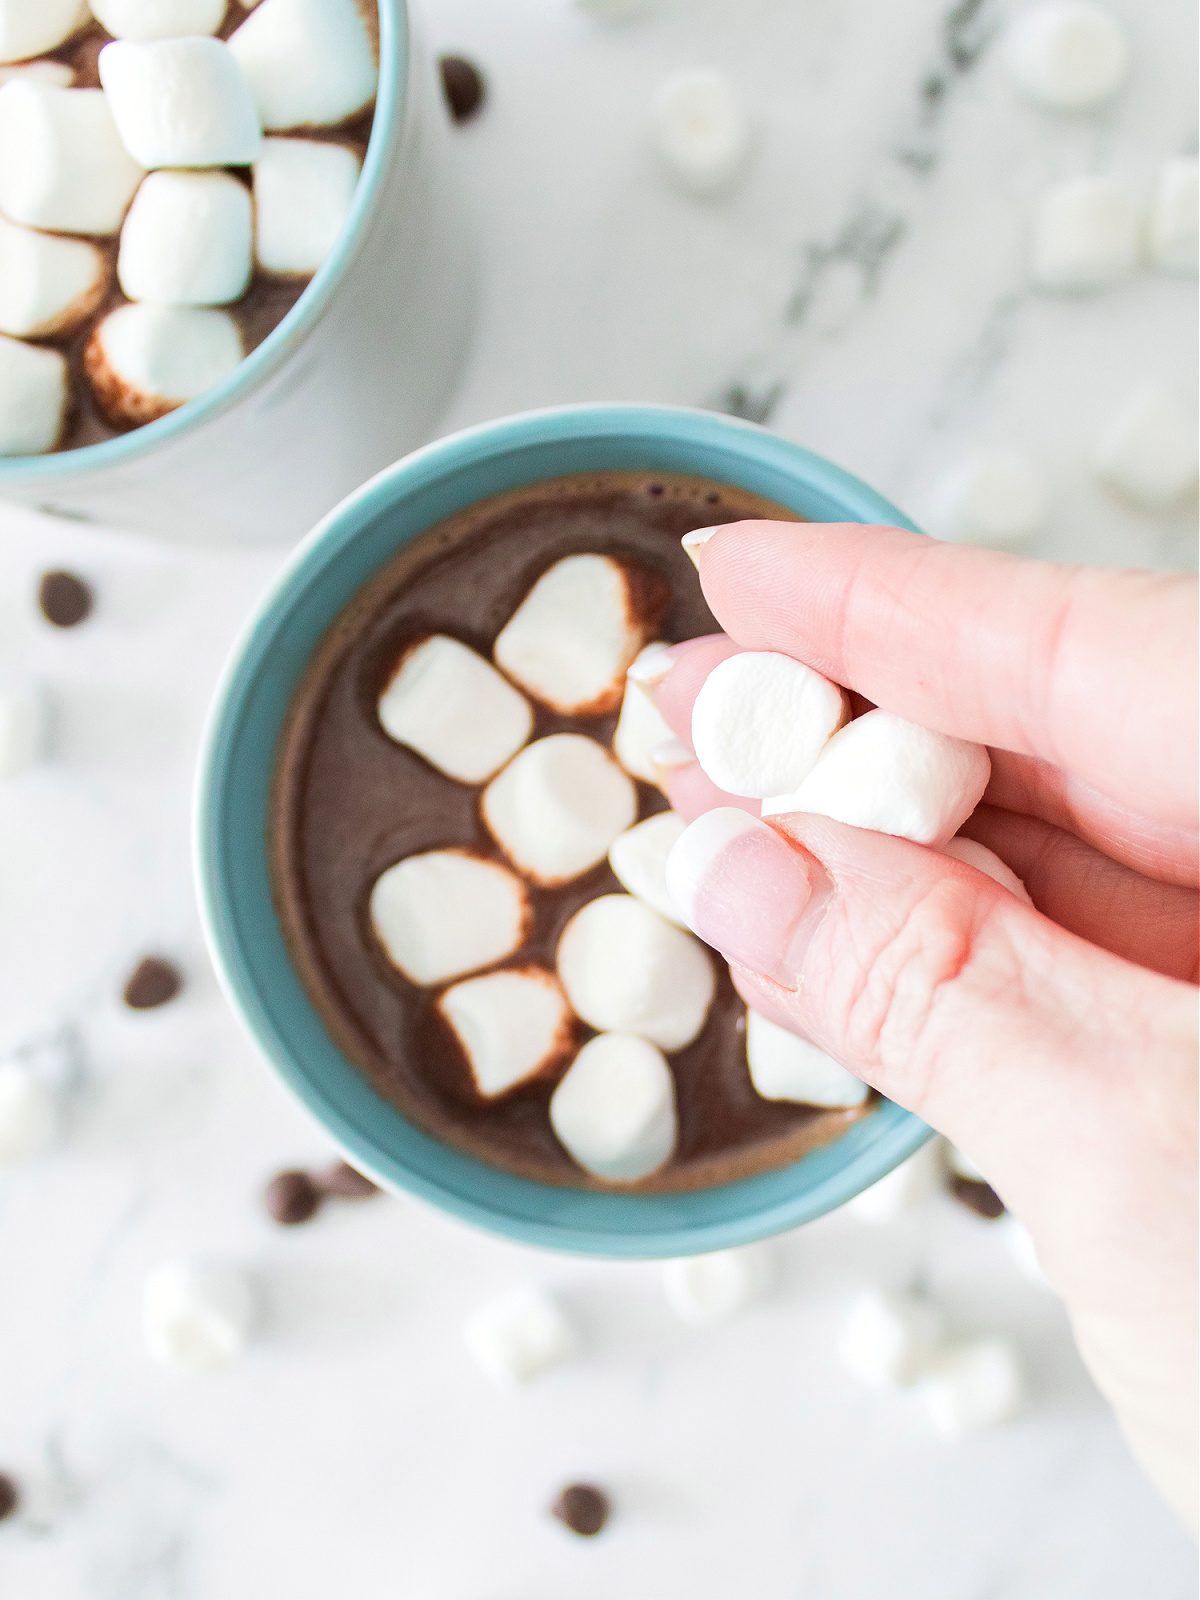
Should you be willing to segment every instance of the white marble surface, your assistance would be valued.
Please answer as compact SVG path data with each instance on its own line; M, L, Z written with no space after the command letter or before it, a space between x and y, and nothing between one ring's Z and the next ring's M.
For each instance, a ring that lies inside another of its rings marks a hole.
M882 1231L838 1215L777 1243L777 1292L728 1326L686 1330L665 1307L656 1269L538 1257L465 1229L405 1199L346 1205L288 1233L262 1215L260 1186L277 1166L325 1159L330 1147L256 1061L218 995L199 944L187 859L189 786L201 716L221 658L278 555L185 551L6 511L0 515L0 672L37 672L58 702L53 759L0 789L0 1048L70 1025L84 1068L65 1144L40 1162L0 1175L0 1464L21 1479L25 1509L0 1528L0 1595L18 1600L311 1600L341 1592L366 1600L726 1600L1122 1600L1195 1594L1195 1551L1139 1479L1073 1351L1058 1303L1019 1276L995 1231L942 1199ZM1195 284L1148 272L1109 293L1066 303L1029 294L1022 281L1023 234L1034 196L1055 177L1116 166L1146 186L1161 157L1195 143L1193 8L1182 0L1113 0L1134 38L1135 76L1113 109L1093 118L1056 120L1019 103L991 49L966 72L949 71L943 4L929 0L661 0L643 20L606 27L558 0L429 0L430 37L483 63L493 91L486 114L460 133L460 160L486 246L476 353L447 426L572 398L637 398L729 405L733 390L782 432L857 470L919 517L938 471L983 444L1028 450L1046 469L1054 501L1041 552L1097 561L1179 566L1194 561L1194 505L1159 519L1131 513L1098 490L1086 465L1093 439L1128 384L1150 377L1186 396L1193 386ZM1033 1376L1030 1411L1013 1425L955 1447L932 1438L915 1402L860 1392L835 1364L832 1339L856 1287L927 1279L964 1329L1010 1332ZM139 1345L139 1299L148 1267L195 1250L248 1264L266 1305L262 1339L238 1367L189 1381L150 1368ZM645 102L666 69L710 62L728 69L755 112L758 148L745 185L726 202L698 204L667 189L645 144ZM494 1392L461 1348L461 1319L480 1300L531 1274L559 1287L584 1336L579 1358L515 1396ZM31 604L37 572L56 564L85 573L99 596L95 618L66 634L42 625ZM189 975L186 995L159 1013L130 1015L115 998L129 967L148 948L176 956ZM573 1541L543 1511L563 1479L608 1484L619 1514L601 1540ZM970 53L1014 9L986 0L950 40ZM921 112L920 83L937 74L949 83L936 113Z

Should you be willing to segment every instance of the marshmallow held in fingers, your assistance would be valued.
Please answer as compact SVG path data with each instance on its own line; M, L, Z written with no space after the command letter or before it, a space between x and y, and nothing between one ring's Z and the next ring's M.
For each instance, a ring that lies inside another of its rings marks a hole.
M597 1030L640 1034L666 1051L677 1051L693 1041L703 1028L716 988L711 958L699 941L630 895L604 895L588 903L567 923L557 949L557 966L560 979L575 1012Z
M267 272L283 275L313 274L319 269L343 228L351 206L360 171L359 154L345 145L310 140L267 138L252 169L255 204L255 252L258 263Z
M1162 165L1156 184L1150 218L1148 242L1151 259L1160 269L1183 274L1195 274L1200 263L1200 163L1195 156L1173 157Z
M266 130L275 130L306 126L336 125L368 107L375 97L378 78L377 55L365 12L355 0L263 0L230 39L230 49L246 77Z
M750 1246L668 1261L664 1267L664 1289L669 1305L682 1321L696 1326L726 1320L761 1296L769 1276L769 1260L762 1246Z
M758 1095L768 1100L787 1101L830 1108L851 1108L864 1104L870 1089L826 1053L751 1009L747 1013L746 1035L748 1064L751 1080Z
M1155 385L1145 384L1134 391L1103 433L1095 453L1095 465L1102 482L1126 499L1147 510L1164 512L1195 489L1199 460L1195 420L1173 398Z
M936 1360L921 1384L921 1394L934 1429L944 1437L953 1438L995 1426L1011 1419L1023 1408L1026 1384L1018 1355L1009 1341L1000 1337L974 1340L950 1346Z
M608 1182L634 1182L651 1174L668 1160L676 1145L677 1125L673 1074L659 1049L643 1038L616 1032L600 1034L583 1047L551 1097L549 1112L554 1132L572 1158L587 1171Z
M670 593L667 584L657 576L605 556L585 553L564 558L543 573L497 638L494 648L495 661L508 675L539 700L564 714L597 714L614 708L622 697L627 671L659 621Z
M214 306L227 304L241 297L249 283L252 264L252 208L248 188L225 172L171 171L150 172L137 193L122 228L117 271L121 287L128 299L164 305Z
M0 0L0 62L20 62L56 48L89 20L89 10L86 0Z
M227 10L227 0L91 0L91 9L96 18L113 38L143 41L216 35Z
M763 799L763 817L797 812L821 815L846 824L936 846L946 843L969 817L981 799L990 777L990 760L985 747L935 732L877 708L845 725L827 744L809 775L793 793Z
M848 720L848 700L840 687L791 657L772 652L744 652L721 662L707 677L696 699L692 715L692 744L703 771L722 791L756 799L792 791L804 781L832 736Z
M406 649L395 666L378 700L378 713L383 730L398 743L407 745L445 775L468 784L484 782L515 755L529 736L534 718L528 702L483 658L461 642L444 635L434 635Z
M657 153L671 176L682 189L697 196L714 195L727 188L742 172L750 149L750 122L730 82L723 74L711 69L685 69L671 73L657 88L651 103L652 132Z
M437 1007L454 1032L466 1056L476 1090L483 1097L492 1099L549 1071L567 1056L576 1037L572 1016L555 978L538 967L494 972L454 985L440 997Z
M257 1318L257 1300L251 1281L243 1270L228 1264L204 1260L187 1260L166 1263L153 1270L146 1281L143 1299L143 1330L147 1352L157 1363L177 1370L195 1372L221 1367L241 1354L252 1334Z
M56 1142L60 1127L60 1098L52 1084L20 1059L0 1062L0 1167L15 1165L42 1155Z
M468 1320L464 1330L465 1344L476 1363L492 1380L506 1388L522 1384L571 1356L577 1344L575 1332L555 1298L538 1285L524 1285L478 1309Z
M530 912L526 891L519 879L504 866L461 850L449 849L410 856L381 873L372 890L368 907L373 929L391 963L414 984L433 985L499 961L519 948L528 930Z
M169 167L197 168L249 164L256 159L263 139L259 118L250 90L228 45L214 38L193 37L150 41L118 40L106 46L99 54L99 75L122 140L129 153L146 169Z
M995 451L971 457L946 473L935 486L928 530L943 539L1000 546L1023 543L1036 533L1046 517L1047 497L1043 477L1030 459L1015 452Z
M41 233L0 219L0 332L14 336L40 338L71 331L97 308L107 292L109 273L104 255L90 242Z
M53 450L63 435L69 399L67 361L58 351L28 345L0 335L0 457L41 454Z
M942 853L976 869L1013 894L1025 904L1032 907L1033 903L1023 883L1009 867L993 852L973 839L955 836L940 848Z
M1070 180L1054 187L1041 198L1034 216L1030 272L1035 286L1049 291L1086 292L1108 287L1129 276L1138 266L1141 251L1142 217L1138 201L1127 183L1115 176L1092 176Z
M628 773L647 782L659 784L661 773L653 758L655 752L674 740L673 731L657 710L647 689L642 687L633 675L639 664L653 662L669 647L657 641L645 647L634 660L627 678L617 726L613 740L613 749L617 758Z
M672 922L684 925L666 884L666 860L685 827L684 820L671 810L651 817L620 834L613 842L609 851L609 862L615 875L626 890Z
M844 1366L863 1383L876 1388L902 1388L910 1386L927 1372L940 1351L945 1332L943 1316L934 1305L919 1296L868 1290L854 1301L837 1349Z
M600 744L579 734L560 734L541 739L521 750L484 792L481 811L486 825L513 863L545 887L563 883L591 869L604 859L613 840L633 823L638 808L634 785Z
M33 766L45 752L48 742L50 714L48 696L42 685L34 680L0 681L0 779L11 778Z
M118 308L98 325L85 347L84 366L99 410L114 427L137 427L157 419L196 397L236 369L244 355L240 333L232 317L224 311L189 307L167 307L136 303Z
M1125 34L1109 11L1086 0L1052 0L1023 12L1012 25L1005 44L1009 70L1023 91L1049 109L1068 111L1090 110L1112 97L1127 76L1129 53Z
M122 143L105 94L99 89L59 88L21 76L0 87L0 208L12 221L53 231L97 235L115 234L144 172Z

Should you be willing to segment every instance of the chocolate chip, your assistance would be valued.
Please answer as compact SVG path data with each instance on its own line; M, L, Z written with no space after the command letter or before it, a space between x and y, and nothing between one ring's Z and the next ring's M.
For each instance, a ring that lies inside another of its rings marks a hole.
M988 1219L995 1219L1005 1214L1006 1209L1003 1202L993 1189L985 1182L954 1175L951 1179L950 1188L955 1198L962 1204L977 1214Z
M182 986L182 977L177 968L164 958L149 956L140 962L126 983L123 993L125 1004L135 1010L151 1009L167 1003L179 993Z
M47 621L60 628L72 627L83 621L92 609L92 594L88 585L76 575L66 571L51 571L43 574L39 584L38 597L39 607Z
M485 83L478 69L467 59L455 56L441 57L439 64L444 94L454 121L460 123L470 119L478 112L485 98Z
M610 1504L607 1496L596 1487L585 1484L572 1484L564 1488L551 1508L552 1514L574 1533L586 1537L592 1537L599 1533L606 1523L610 1514Z
M379 1192L375 1184L347 1162L340 1162L315 1178L324 1194L340 1198L355 1199L369 1197Z
M290 1226L301 1224L312 1218L320 1207L322 1196L316 1184L307 1172L300 1170L288 1170L280 1173L268 1184L264 1194L265 1205L272 1218L281 1225Z
M14 1512L19 1503L19 1492L16 1484L12 1478L4 1473L0 1472L0 1520L7 1518Z

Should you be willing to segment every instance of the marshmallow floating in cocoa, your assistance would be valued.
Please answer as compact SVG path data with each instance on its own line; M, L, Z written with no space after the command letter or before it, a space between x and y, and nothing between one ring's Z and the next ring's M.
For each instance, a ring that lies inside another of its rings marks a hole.
M674 1078L662 1052L647 1040L629 1033L601 1033L583 1047L555 1090L549 1108L551 1125L558 1139L577 1164L595 1176L611 1183L634 1182L651 1174L667 1161L675 1149L677 1134Z
M848 700L842 689L812 669L786 655L772 652L743 652L722 662L708 675L693 705L692 744L702 768L717 786L730 794L760 798L796 790L813 768L821 752L849 715Z
M255 256L262 270L279 275L313 274L319 269L342 230L351 207L360 171L360 160L356 150L335 143L273 137L265 139L253 169L255 209Z
M998 856L977 841L956 836L941 847L941 853L964 863L983 873L1030 907L1033 903L1023 883L1009 867Z
M109 279L108 265L101 251L87 241L42 233L0 219L0 332L18 337L41 338L69 332L98 308L107 291Z
M750 1077L756 1092L764 1099L794 1102L829 1108L852 1108L865 1103L869 1088L824 1052L750 1008L747 1014L746 1043Z
M761 1296L769 1275L769 1260L762 1246L750 1246L688 1257L667 1262L664 1267L664 1290L670 1307L682 1321L695 1325L714 1323L731 1317Z
M941 1349L945 1331L943 1314L931 1302L917 1295L868 1290L854 1301L837 1349L844 1366L863 1383L875 1388L907 1388L927 1373Z
M385 732L398 743L409 746L445 775L464 783L484 783L524 745L534 724L530 704L483 658L461 642L444 635L433 635L408 648L401 656L378 699L378 715Z
M655 784L659 784L661 773L653 758L656 751L675 740L673 732L656 708L650 695L633 676L627 676L617 727L613 739L613 750L624 769L633 776ZM631 665L631 673L639 663L651 661L669 647L658 641L645 646Z
M1086 292L1106 288L1129 276L1140 263L1142 232L1142 211L1129 185L1117 176L1101 175L1071 179L1049 190L1040 200L1034 216L1030 271L1035 286L1049 291Z
M378 83L377 47L373 34L374 19L354 0L263 0L230 38L230 48L248 82L265 128L271 130L339 124L371 105Z
M1013 451L992 451L976 454L947 471L935 486L928 531L944 539L994 546L1022 544L1036 533L1046 517L1047 495L1042 474L1028 457Z
M10 80L0 90L0 208L11 221L57 232L103 235L116 233L144 172L122 143L105 93L98 89L58 88L24 76Z
M164 1263L150 1273L145 1285L143 1300L143 1333L148 1354L159 1364L181 1371L197 1372L222 1366L240 1355L250 1338L257 1320L257 1297L247 1273L229 1263L198 1259Z
M89 8L85 0L0 0L0 63L20 62L57 48L89 20Z
M113 38L143 41L216 35L228 9L227 0L91 0L91 9L96 18Z
M641 1035L666 1051L680 1050L695 1039L704 1026L716 987L711 958L697 939L630 895L603 895L583 906L566 925L557 948L557 971L571 1004L584 1021L598 1030Z
M1095 465L1102 482L1122 497L1149 511L1167 511L1195 489L1199 460L1195 420L1173 398L1155 384L1137 386L1109 423L1096 448Z
M742 171L750 149L750 122L731 84L723 74L711 69L684 69L671 73L656 89L651 106L653 136L657 152L671 177L686 191L697 196L712 196L727 188Z
M1151 260L1163 270L1184 274L1195 274L1200 263L1200 163L1195 156L1177 156L1166 161L1161 168L1156 182L1149 223L1148 244Z
M0 66L0 85L18 79L60 88L70 87L75 81L76 75L74 69L65 63L54 61L34 61L27 64Z
M564 557L541 575L496 640L493 656L499 666L534 697L563 714L595 714L615 708L623 694L626 672L655 629L669 597L669 586L658 576L603 555L586 553Z
M651 817L618 835L609 849L609 864L624 888L670 921L682 926L683 920L674 904L666 883L666 858L686 827L683 820L672 810Z
M1009 28L1005 51L1011 73L1025 93L1049 109L1065 111L1088 111L1110 99L1127 76L1129 52L1124 32L1109 11L1086 0L1052 0L1024 11Z
M520 751L483 793L482 808L483 820L511 860L540 884L551 887L577 877L603 860L613 840L634 822L638 802L633 784L601 744L580 734L556 734L537 741Z
M525 1284L480 1308L468 1319L463 1333L468 1350L479 1367L495 1382L504 1387L514 1387L528 1381L568 1358L577 1346L575 1332L555 1298L541 1286Z
M197 168L249 164L257 158L262 140L261 124L250 89L229 46L215 38L193 37L142 41L127 39L111 42L99 53L99 75L125 149L145 168Z
M198 396L237 368L244 354L241 336L233 318L224 311L191 307L169 307L136 303L115 309L96 327L85 348L84 365L98 409L114 427L137 427L153 421Z
M454 1032L466 1056L478 1094L491 1099L550 1070L568 1055L575 1036L573 1018L554 976L537 967L492 972L452 986L440 997L437 1007Z
M11 778L25 771L36 763L45 751L48 740L49 718L49 700L46 690L38 681L29 679L10 681L0 679L0 779Z
M413 983L431 986L499 961L517 949L526 935L530 915L526 890L518 878L499 863L450 848L408 857L380 874L372 890L368 907L373 928L391 963Z
M69 394L66 359L57 351L34 346L0 335L0 457L40 454L52 450L60 441L64 430Z
M175 306L220 306L241 298L249 283L252 266L252 207L248 188L231 175L220 171L151 171L139 189L122 226L117 270L121 289L130 300Z
M953 1438L1001 1424L1015 1416L1024 1404L1026 1388L1023 1370L1015 1348L1007 1339L991 1336L950 1346L939 1356L919 1388L933 1427L944 1437Z

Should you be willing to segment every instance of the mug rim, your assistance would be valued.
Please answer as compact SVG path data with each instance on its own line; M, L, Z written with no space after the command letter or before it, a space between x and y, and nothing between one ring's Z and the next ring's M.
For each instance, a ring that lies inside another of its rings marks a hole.
M730 1248L785 1231L833 1210L893 1169L932 1136L920 1118L886 1100L838 1139L786 1166L713 1188L648 1195L563 1188L513 1176L424 1134L370 1088L367 1078L333 1044L285 955L291 995L272 994L257 965L265 959L242 925L227 847L246 822L230 793L243 763L259 758L244 749L243 726L287 629L314 590L390 510L483 464L515 473L513 487L590 467L520 473L521 459L545 447L698 445L781 470L799 493L815 495L845 519L914 526L898 509L845 470L749 422L684 407L595 402L536 410L477 425L424 446L376 475L334 508L293 551L244 626L218 682L204 732L197 772L194 814L194 862L202 926L219 981L236 1015L274 1072L357 1166L385 1188L404 1190L461 1219L521 1243L578 1254L658 1259ZM338 1062L357 1078L356 1109L292 1048L296 1006L308 1011ZM400 1123L409 1144L436 1146L435 1165L452 1169L454 1181L386 1148L366 1124ZM822 1166L822 1176L799 1191L755 1202L755 1185L767 1190L804 1163ZM687 1220L686 1212L735 1196L732 1215ZM347 603L339 598L314 606L320 636ZM312 650L309 646L279 692L286 707ZM252 844L254 863L265 871L265 826ZM273 741L269 759L258 761L270 776L277 752ZM272 938L283 938L271 903ZM277 738L282 717L266 716ZM393 548L424 531L419 527L401 537ZM353 577L350 594L370 577ZM531 1217L525 1205L552 1213Z

